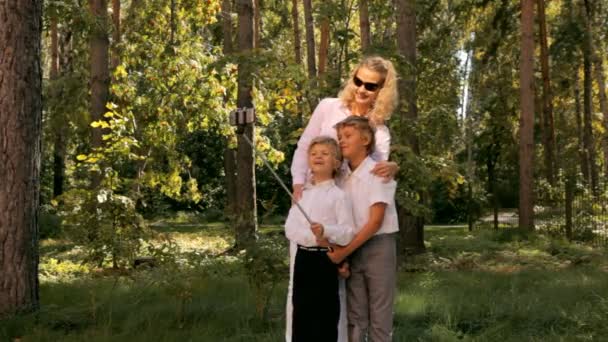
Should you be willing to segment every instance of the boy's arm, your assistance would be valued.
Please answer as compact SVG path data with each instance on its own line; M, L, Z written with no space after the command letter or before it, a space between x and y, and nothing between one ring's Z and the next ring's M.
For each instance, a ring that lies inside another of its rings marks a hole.
M372 237L374 236L377 231L381 228L384 218L385 211L388 203L378 202L370 206L369 220L355 236L349 244L343 247L337 246L333 246L333 251L327 253L334 263L339 263L361 246Z
M335 210L337 218L337 224L324 224L324 236L330 242L328 243L344 246L352 241L354 233L354 222L352 205L350 199L346 196L335 202Z

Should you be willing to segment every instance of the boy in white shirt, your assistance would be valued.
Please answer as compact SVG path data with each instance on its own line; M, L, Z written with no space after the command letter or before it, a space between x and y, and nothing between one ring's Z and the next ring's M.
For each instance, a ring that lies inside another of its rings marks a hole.
M388 181L375 175L370 172L377 163L369 157L374 147L374 130L366 118L358 116L350 116L336 125L340 147L344 158L348 160L348 166L342 178L342 188L352 200L355 225L355 236L349 244L343 247L337 246L327 254L335 263L339 263L350 255L350 277L347 281L348 327L349 342L366 341L368 336L371 341L378 342L392 341L393 305L396 282L396 233L398 229L397 213L394 199L396 188L395 180Z
M290 286L288 295L286 340L295 342L326 341L334 342L338 340L340 309L338 269L327 255L329 249L321 240L337 245L346 245L352 240L354 228L352 206L345 192L336 186L334 179L341 165L341 154L337 143L333 138L321 136L313 139L309 147L308 156L309 167L313 174L314 184L305 185L302 197L298 203L315 223L310 225L303 214L294 206L290 209L285 225L286 236L290 241L290 257L295 258L290 264L294 266L290 271Z

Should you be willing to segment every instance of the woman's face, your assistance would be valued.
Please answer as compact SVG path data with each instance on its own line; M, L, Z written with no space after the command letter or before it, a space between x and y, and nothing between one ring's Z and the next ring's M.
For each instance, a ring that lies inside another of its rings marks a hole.
M383 78L381 74L366 67L361 67L354 76L353 85L355 88L355 102L359 105L370 107L372 107L377 97ZM374 83L377 86L373 88ZM371 88L376 90L367 90Z

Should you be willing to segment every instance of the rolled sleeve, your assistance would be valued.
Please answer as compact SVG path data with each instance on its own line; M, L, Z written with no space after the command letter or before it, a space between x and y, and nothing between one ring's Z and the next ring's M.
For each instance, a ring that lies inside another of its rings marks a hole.
M393 203L395 195L397 183L393 180L385 183L382 178L378 177L374 177L373 185L371 188L369 199L369 205L371 206L377 203L384 203L389 204Z
M346 196L341 200L336 202L335 207L337 219L337 224L330 224L324 225L324 235L329 241L331 243L343 246L347 245L354 238L354 223L352 205L350 200Z

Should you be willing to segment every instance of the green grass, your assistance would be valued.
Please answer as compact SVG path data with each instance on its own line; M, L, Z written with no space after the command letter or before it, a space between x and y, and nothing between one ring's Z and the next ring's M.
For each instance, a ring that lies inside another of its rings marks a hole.
M407 259L400 267L395 315L395 341L599 341L608 336L608 327L604 322L608 314L608 257L604 250L538 235L530 235L512 229L468 231L462 226L426 228L427 254ZM182 253L177 263L143 271L119 272L83 268L78 262L79 250L67 241L47 240L42 245L41 310L37 313L0 322L0 341L10 341L17 337L24 341L282 341L287 271L272 295L265 320L257 314L255 292L249 285L240 256L211 257L232 244L231 232L221 225L163 222L154 228L174 238ZM279 225L262 228L262 234L284 242Z

